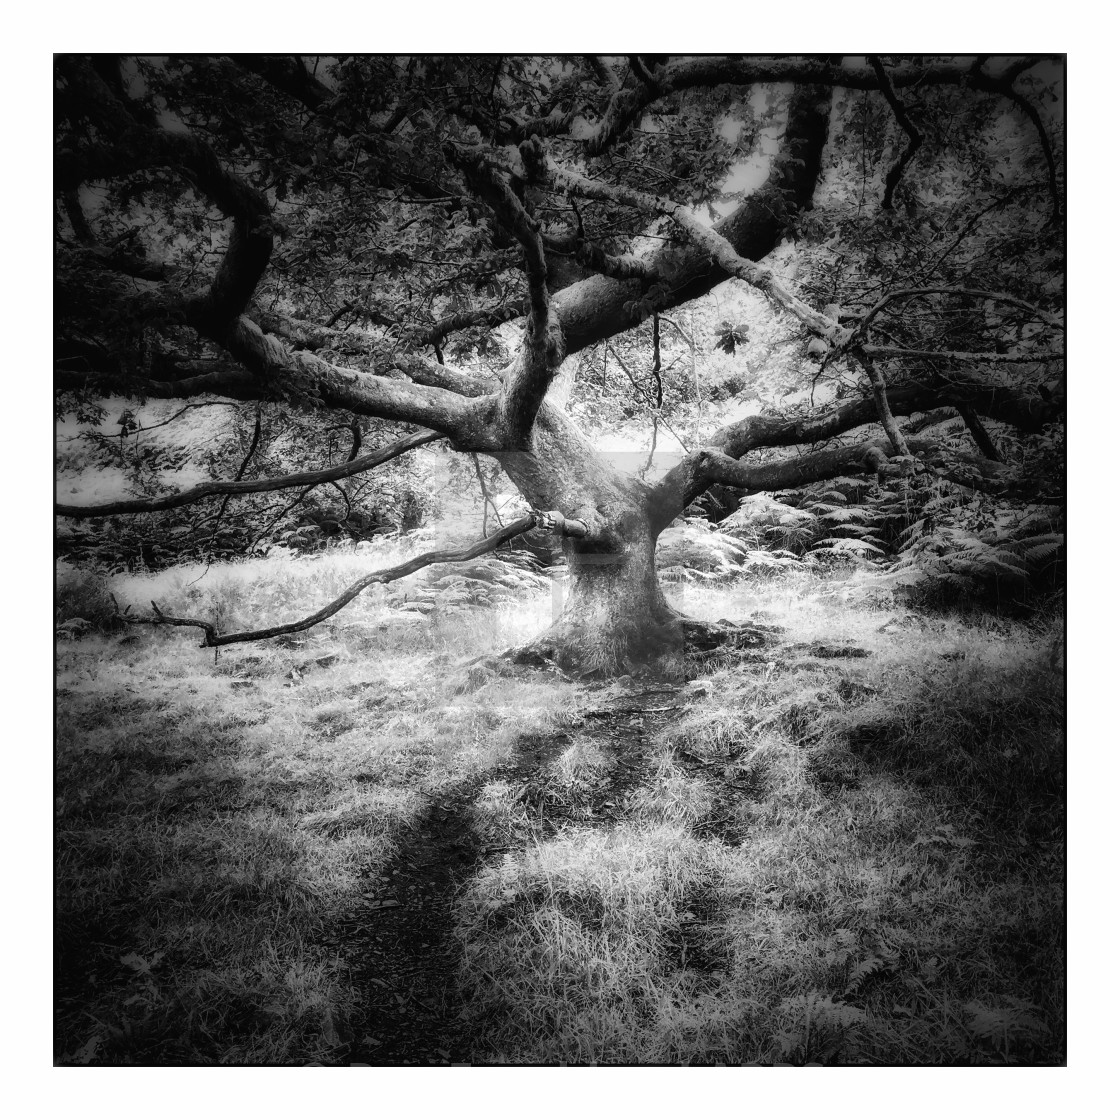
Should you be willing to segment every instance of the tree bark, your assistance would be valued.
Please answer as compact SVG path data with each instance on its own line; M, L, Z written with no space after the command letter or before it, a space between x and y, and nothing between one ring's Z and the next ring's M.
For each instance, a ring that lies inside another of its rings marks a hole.
M561 538L569 572L566 599L551 628L533 646L564 666L612 673L648 660L680 640L679 618L667 605L658 582L654 557L657 533L648 515L650 488L632 475L621 472L600 455L565 414L546 402L539 412L528 450L495 454L505 472L535 509L559 509L566 520L580 523L575 531Z

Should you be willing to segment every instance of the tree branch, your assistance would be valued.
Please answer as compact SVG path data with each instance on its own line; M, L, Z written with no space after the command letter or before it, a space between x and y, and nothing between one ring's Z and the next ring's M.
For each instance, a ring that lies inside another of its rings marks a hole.
M765 464L748 465L706 447L693 454L695 468L707 484L716 483L755 493L794 489L849 473L907 474L912 466L911 456L893 457L890 440L879 440L813 453ZM988 462L951 454L937 441L919 440L912 443L912 451L935 473L959 485L997 495L1006 494L1015 489L1015 480L1005 471Z
M888 398L887 388L881 374L870 359L858 348L855 352L856 360L864 370L868 377L880 422L897 456L908 456L909 452L905 439L891 410Z
M501 307L479 309L457 313L440 320L430 328L415 335L411 339L414 345L420 346L438 344L448 335L456 331L475 326L495 327L509 321L527 315L529 308L528 301L523 300Z
M1057 175L1057 167L1051 143L1040 115L1036 107L1023 96L1008 85L1004 93L1023 112L1036 130L1047 166L1048 180L1052 203L1051 216L1050 220L1055 228L1060 228L1061 219L1060 196Z
M882 207L887 210L893 209L893 196L905 169L923 143L924 137L920 130L913 124L895 90L890 77L878 56L869 56L869 62L878 77L881 89L896 119L908 137L908 145L886 176Z
M896 290L888 293L864 315L855 332L857 337L864 337L873 320L889 305L896 302L904 302L927 295L953 295L1006 304L1026 311L1043 323L1057 329L1064 330L1064 324L1061 318L1026 301L1008 294L977 289L949 286L929 286Z
M988 459L1000 463L1004 462L1004 457L996 447L976 412L970 405L961 403L957 408L958 412L983 455Z
M474 193L488 204L500 221L522 244L525 254L525 273L529 290L529 309L524 343L516 361L508 371L498 405L509 448L522 447L526 444L537 413L563 357L562 341L550 310L550 300L547 288L547 265L539 224L529 213L504 176L483 157L467 155L449 144L444 153L463 170ZM543 149L536 137L520 145L522 162L530 179L535 178L543 162Z
M738 208L717 223L714 230L747 260L761 260L780 243L795 212L811 205L829 129L831 106L831 90L807 85L794 91L789 98L786 127L777 153L772 157L767 179L744 199ZM551 301L560 321L567 354L572 354L634 325L633 303L641 294L641 281L618 281L602 275L587 278L556 293ZM666 310L702 296L725 279L728 273L711 259L711 254L690 242L683 246L670 242L647 260L664 278L654 310Z
M368 587L376 583L384 584L394 581L432 564L463 562L492 551L504 543L533 528L536 522L533 516L524 516L487 538L460 550L440 550L429 552L397 566L368 574L349 586L342 594L315 613L296 622L240 632L221 634L212 623L197 619L165 615L153 601L154 614L150 616L120 615L126 623L199 627L204 632L202 648L213 647L262 640L306 630L337 613Z
M258 406L254 427L253 435L248 450L241 463L233 481L235 485L243 479L244 474L258 447L262 430L261 411ZM221 525L222 519L229 504L232 493L228 490L223 498L214 520L214 527L208 544L204 570L209 570L213 554L213 548Z
M444 438L440 432L421 431L376 451L343 464L318 471L301 472L271 479L255 480L214 481L203 483L179 493L151 499L129 499L88 506L55 505L56 516L80 518L154 512L181 507L215 495L241 495L267 492L303 486L314 486L353 476L367 471L422 445Z
M866 90L880 90L880 80L873 67L836 59L758 58L730 56L698 58L680 61L664 68L652 81L616 90L599 124L585 141L589 155L601 154L655 101L679 90L696 87L707 88L724 84L745 85L789 83ZM904 64L893 69L891 78L896 89L921 84L927 86L957 85L1015 99L1009 83L1026 67L1022 60L1012 60L1000 74L990 75L974 68L969 58L955 58L935 65ZM1041 60L1032 55L1029 66Z
M851 332L815 310L790 292L770 268L740 256L728 240L713 228L705 226L685 207L665 197L652 195L626 187L597 182L551 164L549 169L553 181L563 189L587 198L631 205L651 214L661 214L671 217L688 236L693 243L730 276L736 276L761 291L823 338L838 345L843 345L851 336Z
M868 357L883 358L914 358L969 363L1024 363L1063 361L1066 356L1064 351L1045 351L1033 354L1009 354L994 352L971 352L932 350L875 345L865 345L860 348Z
M979 412L1027 431L1038 432L1063 414L1062 402L1043 400L1004 386L993 387L965 377L954 381L943 379L934 384L893 388L886 391L890 410L895 416L930 411L948 405L969 404ZM873 397L846 402L816 416L802 417L750 416L717 432L711 438L707 449L736 461L754 449L820 443L881 419ZM664 528L707 488L709 481L696 468L696 451L673 468L652 488L647 499L647 510L656 529ZM920 441L909 440L907 447L920 446Z
M110 144L93 144L79 151L62 151L56 162L56 181L64 190L92 178L111 178L148 168L164 166L181 169L199 191L233 221L228 247L207 292L183 304L188 320L206 336L223 344L227 332L248 303L270 261L273 244L273 225L266 197L224 168L212 148L192 134L171 132L138 123L119 102L91 64L72 57L61 63L70 91L103 132L114 138Z

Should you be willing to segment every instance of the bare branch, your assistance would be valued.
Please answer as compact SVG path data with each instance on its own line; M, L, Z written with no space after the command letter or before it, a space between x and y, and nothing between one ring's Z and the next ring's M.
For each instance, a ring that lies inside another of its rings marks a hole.
M660 279L660 272L656 267L631 255L619 256L608 254L593 242L581 239L578 243L576 253L579 263L591 270L621 280L638 279L648 286Z
M866 345L861 348L867 356L879 358L916 358L967 363L995 363L999 364L1018 363L1023 364L1028 363L1062 361L1066 356L1064 351L1046 351L1029 354L1020 354L989 352L971 352L916 349L876 345Z
M151 499L130 499L87 506L55 505L55 513L59 516L81 518L153 512L181 507L215 495L241 495L267 492L303 486L313 486L357 475L391 460L412 449L444 438L440 432L421 431L374 452L343 464L318 471L301 472L271 479L255 480L214 481L203 483L179 493Z
M931 384L888 389L887 398L892 415L922 414L949 405L958 406L963 401L985 415L1007 422L1025 431L1038 432L1063 413L1060 401L1046 401L1027 393L1002 386L992 386L964 375L951 380L946 378ZM810 417L750 416L713 434L706 450L716 451L735 461L756 449L820 443L881 419L874 398L868 397L843 403L826 412ZM672 469L650 491L646 505L655 527L663 528L704 491L711 482L698 469L695 452ZM910 439L906 444L911 450L922 444Z
M728 84L743 85L788 83L868 90L880 90L879 77L870 65L857 65L834 58L759 58L729 56L696 58L677 62L665 68L649 82L617 90L597 127L586 140L588 154L596 155L606 150L655 101L679 90ZM1023 60L1011 60L999 74L988 74L973 67L971 59L961 57L932 65L905 64L892 69L892 79L895 89L921 84L927 86L958 85L1015 99L1009 83L1028 66ZM1033 55L1029 66L1041 60Z
M500 401L500 410L505 429L504 437L511 448L525 444L548 387L563 358L560 333L550 310L545 253L538 222L531 216L505 176L484 157L466 155L449 144L445 149L448 158L461 167L473 191L489 205L499 219L521 243L525 252L525 273L529 290L529 311L524 342L517 360L508 370ZM534 179L543 167L544 155L539 139L534 137L521 145L521 157L528 176Z
M492 551L500 545L533 528L536 524L535 518L529 515L519 519L487 538L460 550L440 550L429 552L397 566L368 574L349 586L342 594L315 613L296 622L240 632L220 634L212 623L197 619L165 615L153 601L154 614L150 616L119 615L126 623L199 627L204 632L202 648L213 647L262 640L307 630L337 613L368 587L376 583L387 584L432 564L463 562Z
M1047 166L1048 180L1052 203L1050 222L1057 228L1061 222L1061 202L1057 174L1057 166L1051 143L1040 115L1036 107L1024 96L1008 87L1004 90L1005 94L1027 117L1036 130Z
M1064 324L1060 317L1037 307L1022 299L1003 293L954 286L929 286L897 290L888 293L864 316L856 331L857 336L863 336L874 319L889 305L896 302L905 302L922 296L939 294L960 296L1006 304L1026 311L1045 324L1064 331Z
M882 92L896 119L908 137L908 146L886 175L884 195L882 205L885 210L893 210L893 197L906 166L913 158L925 139L920 130L913 124L895 90L891 79L878 56L870 56L869 61L878 78Z
M986 458L996 462L1004 462L1004 457L996 447L976 412L970 405L961 403L957 410L982 453Z
M528 314L528 301L522 300L505 306L478 309L455 314L438 321L434 326L411 337L413 345L422 346L440 343L448 334L474 326L494 327Z
M880 421L896 455L908 457L909 453L905 439L890 408L886 386L881 373L874 364L862 351L857 349L855 353L856 360L864 370L872 387L873 396Z
M261 411L259 406L256 415L253 434L248 450L241 463L233 481L236 484L242 480L245 472L257 449L261 437L262 427ZM223 498L214 520L214 527L207 548L205 563L205 570L209 570L213 554L213 549L221 524L222 520L232 495L228 490Z
M916 461L910 456L891 456L892 446L888 440L878 440L830 450L820 451L765 464L749 465L707 448L701 449L692 456L693 468L708 484L717 483L754 493L797 488L848 473L909 474ZM924 467L958 485L997 496L1020 490L1019 481L1011 473L988 461L952 454L936 441L912 441L911 450ZM1028 487L1024 493L1033 495L1034 491Z

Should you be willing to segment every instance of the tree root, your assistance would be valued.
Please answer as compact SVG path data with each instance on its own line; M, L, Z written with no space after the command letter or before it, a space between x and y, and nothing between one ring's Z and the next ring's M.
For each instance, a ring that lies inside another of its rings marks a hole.
M519 668L541 671L568 681L602 680L625 674L639 675L656 674L659 660L675 653L690 659L701 658L721 649L744 651L758 650L769 645L784 628L750 622L737 623L723 618L715 623L681 617L674 621L666 641L625 652L615 650L609 643L589 650L562 644L549 632L528 643L472 662L467 671L482 684L482 678L513 675Z

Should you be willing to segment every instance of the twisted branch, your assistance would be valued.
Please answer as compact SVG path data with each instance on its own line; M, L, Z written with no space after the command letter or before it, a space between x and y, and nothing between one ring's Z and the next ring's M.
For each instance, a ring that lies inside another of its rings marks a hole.
M203 632L202 648L214 647L266 639L307 630L337 613L368 587L376 583L387 584L433 564L464 562L494 550L502 544L535 527L536 519L528 514L492 535L461 550L438 550L426 553L399 565L368 574L349 586L342 594L315 613L296 622L232 633L219 633L215 625L200 619L167 615L152 601L154 614L149 616L120 615L121 620L130 624L143 624L199 627Z

